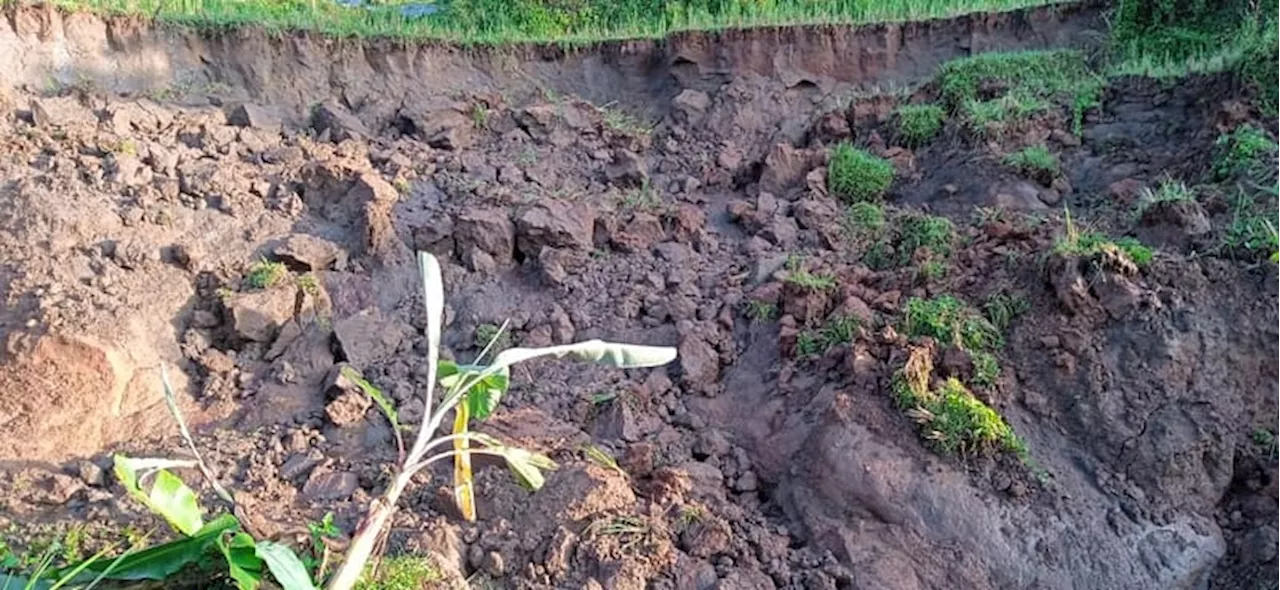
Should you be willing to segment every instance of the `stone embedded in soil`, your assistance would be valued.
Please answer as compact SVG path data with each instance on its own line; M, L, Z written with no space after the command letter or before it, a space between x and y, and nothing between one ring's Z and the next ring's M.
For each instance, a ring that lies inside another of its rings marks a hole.
M278 114L273 109L250 103L244 103L231 108L227 113L227 123L233 126L245 128L253 128L266 130L279 131L281 127L281 120Z
M328 270L337 262L345 256L345 252L337 245L327 240L306 234L294 234L289 237L275 249L273 253L276 259L285 264L292 270L296 272L302 272Z
M612 161L606 169L606 177L612 183L625 186L638 187L643 186L649 180L649 175L642 157L634 152L627 150L617 150L613 155Z
M466 210L459 214L454 221L454 235L457 252L459 257L466 260L471 251L479 251L488 254L495 263L504 265L510 261L513 255L515 246L515 228L505 208L475 208Z
M470 117L455 109L449 108L439 110L429 113L424 116L412 118L417 130L431 147L441 149L458 151L466 149L472 145L474 125Z
M543 247L566 248L589 250L593 244L595 216L591 206L580 202L571 205L559 200L547 200L520 215L516 222L516 247L525 257L536 257Z
M614 399L597 412L593 426L593 437L602 440L618 440L628 442L633 442L639 440L641 433L634 411L628 403Z
M1160 201L1152 203L1143 210L1140 220L1139 236L1146 243L1177 248L1187 247L1194 238L1208 234L1212 229L1209 217L1201 204L1193 200L1179 200L1177 201Z
M90 127L98 125L98 118L90 109L86 107L75 96L64 96L60 97L48 97L31 99L30 108L32 119L37 126L68 127Z
M658 242L662 241L666 236L660 219L654 215L642 212L634 212L627 221L620 223L610 238L611 245L616 249L625 253L637 253L646 251Z
M1091 290L1097 297L1102 306L1113 319L1121 319L1139 304L1143 297L1143 290L1126 277L1118 273L1108 272L1103 272L1099 278L1091 282Z
M742 568L736 568L729 571L721 578L714 590L774 590L776 587L772 579L766 573L754 569Z
M254 342L269 343L274 339L280 327L294 316L297 293L294 289L283 287L234 294L224 303L230 317L233 331L238 338Z
M277 473L281 479L288 481L292 481L301 477L320 464L323 460L323 456L317 452L313 451L311 452L296 452L289 456L279 468Z
M342 471L330 471L328 472L314 472L304 485L302 492L307 499L313 502L320 502L344 500L350 498L359 487L358 477L353 473Z
M779 195L786 196L795 188L811 169L824 163L826 155L822 150L797 148L788 143L778 143L773 147L765 158L759 184L760 190Z
M325 414L334 425L341 427L351 426L363 422L367 411L372 407L372 399L361 391L348 389L343 392L325 406Z
M690 334L682 337L678 346L678 357L681 369L681 383L686 387L696 391L707 391L712 389L718 380L720 368L719 356L715 348L701 336L694 334Z
M704 560L691 558L686 555L681 555L674 570L675 578L675 590L715 590L718 579L714 565Z
M102 486L106 484L105 471L97 463L87 460L81 460L76 463L76 469L81 481L90 486Z
M343 356L354 366L361 369L366 369L378 361L393 356L411 331L410 327L396 319L383 317L377 309L370 309L351 316L339 319L333 322L333 331Z
M344 107L332 100L326 100L312 110L311 125L322 136L327 135L329 139L336 143L351 139L360 139L372 135L362 121Z
M695 122L709 109L711 102L710 96L705 92L693 89L684 89L677 96L672 99L672 106L679 113L681 113L687 122Z
M111 181L126 187L137 187L150 184L153 178L153 172L151 168L144 166L137 156L126 154L116 154L111 157L110 166L112 171L110 177Z
M704 515L702 520L693 523L680 535L681 549L693 557L708 558L722 553L729 549L732 532L728 524L722 519L713 515Z

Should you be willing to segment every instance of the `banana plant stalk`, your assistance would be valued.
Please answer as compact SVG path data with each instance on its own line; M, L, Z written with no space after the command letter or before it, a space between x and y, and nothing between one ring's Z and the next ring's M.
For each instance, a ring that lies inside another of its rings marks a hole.
M512 348L499 352L489 364L462 365L438 359L444 302L442 277L438 261L430 254L418 253L418 264L422 275L427 324L427 382L424 394L424 418L412 446L401 462L383 495L372 502L367 514L358 527L344 559L327 586L328 590L348 590L354 587L374 553L380 538L394 514L399 500L417 474L440 460L454 459L454 498L464 518L474 520L475 510L470 458L472 454L492 455L503 459L521 484L534 491L544 483L543 470L555 469L555 463L545 456L517 447L508 447L494 437L469 429L470 419L483 420L495 411L508 387L511 365L541 357L572 357L619 368L639 368L665 365L677 357L675 348L622 344L595 340L542 348ZM455 415L451 434L440 436L435 435L451 411ZM444 388L439 403L434 399L437 382Z

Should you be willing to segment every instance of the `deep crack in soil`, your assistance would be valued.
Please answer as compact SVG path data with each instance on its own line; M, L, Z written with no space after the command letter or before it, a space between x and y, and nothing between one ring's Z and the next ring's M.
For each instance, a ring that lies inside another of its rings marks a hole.
M460 524L441 469L409 495L395 519L391 551L432 554L447 577L513 588L985 588L1106 589L1275 587L1277 463L1252 435L1277 423L1277 268L1198 254L1219 233L1225 205L1132 219L1133 199L1166 176L1204 178L1218 133L1257 119L1228 77L1112 80L1076 135L1067 112L1047 112L983 138L950 118L934 140L912 150L896 138L894 108L938 96L928 79L941 62L981 51L1082 46L1097 38L1099 12L1086 6L898 25L689 34L665 42L617 43L568 53L546 48L480 51L229 31L200 34L38 8L7 8L0 32L0 70L18 74L0 88L0 336L6 342L0 367L0 518L18 547L81 522L111 541L113 525L157 526L110 477L110 452L164 456L182 453L158 386L158 363L170 363L199 444L257 536L302 541L306 523L331 510L348 533L387 481L395 444L376 407L334 385L336 370L349 365L390 394L408 424L421 420L426 348L414 250L441 257L447 291L446 355L470 361L494 326L510 319L512 344L543 345L595 338L679 347L675 366L623 372L542 362L517 371L505 406L480 428L551 455L561 464L538 493L524 491L497 465L477 460L478 524ZM1000 373L973 393L1005 418L1029 450L1026 462L1002 451L939 455L890 392L909 352L903 307L948 293L978 309L995 294L1026 303L990 352L924 341L938 373L974 383L983 354L995 354ZM949 253L914 248L903 236L867 242L827 186L827 147L848 139L893 163L887 226L926 228L926 212L950 219ZM1141 270L1054 254L1064 208L1091 231L1137 234L1160 250ZM1063 172L1037 183L1002 164L1003 155L1034 144L1051 147ZM874 84L912 86L912 93L853 93ZM587 444L616 456L619 470L589 458ZM867 259L868 247L883 248L884 264Z

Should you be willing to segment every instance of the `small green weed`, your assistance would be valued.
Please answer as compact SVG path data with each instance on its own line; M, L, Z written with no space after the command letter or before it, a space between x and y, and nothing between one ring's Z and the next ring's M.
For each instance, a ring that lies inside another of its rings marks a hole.
M906 265L910 263L920 248L928 248L930 254L945 258L950 256L955 236L955 231L953 223L944 217L924 215L912 215L903 220L900 229L900 242L899 246L900 264Z
M886 217L884 209L881 205L869 202L855 202L846 209L844 220L844 228L855 236L870 235L877 235L886 228Z
M1072 256L1091 259L1108 252L1121 254L1136 266L1141 267L1150 263L1154 257L1153 251L1135 238L1127 237L1111 239L1100 233L1088 231L1081 231L1075 226L1068 210L1066 216L1066 226L1064 234L1056 240L1053 250L1053 254Z
M944 344L954 344L971 351L997 348L1003 345L1003 338L999 330L990 322L960 300L950 295L942 295L931 299L911 298L906 302L902 332L911 337L930 337Z
M855 317L836 315L828 319L827 323L817 330L806 330L797 335L795 355L799 358L820 356L829 350L837 346L851 344L858 336L860 323Z
M935 281L944 277L947 272L947 266L945 262L930 259L920 264L919 273L920 278L926 281Z
M914 147L925 144L935 136L941 128L946 116L944 108L938 105L930 104L917 104L913 105L903 105L897 109L897 132L902 141L908 145Z
M786 265L788 272L785 282L804 288L817 291L835 288L836 282L834 275L826 273L814 273L805 268L802 257L792 256L787 261Z
M885 270L893 267L894 263L891 253L891 246L884 240L878 240L867 246L862 255L862 261L870 268L874 270Z
M622 135L637 137L647 137L652 131L652 126L644 123L610 103L600 108L603 123L609 129Z
M659 210L662 205L662 201L656 191L651 185L648 179L644 179L639 187L628 190L621 198L620 205L625 210L652 212Z
M474 344L476 348L483 350L488 349L491 356L499 353L511 347L511 339L508 331L503 330L501 326L489 323L485 323L477 326L475 330L474 339ZM477 359L478 362L483 359Z
M1277 144L1264 132L1256 127L1246 124L1236 128L1233 132L1220 136L1215 142L1216 152L1213 163L1214 176L1218 180L1226 180L1241 174L1254 174L1275 168L1274 157L1277 151Z
M1135 238L1127 237L1112 239L1102 234L1095 232L1080 232L1073 237L1067 236L1059 239L1055 244L1054 253L1061 255L1071 255L1083 258L1093 258L1107 251L1118 251L1137 266L1142 267L1150 263L1154 257L1154 252Z
M1030 309L1030 304L1025 298L1018 294L1012 294L1001 292L989 296L984 303L983 308L987 318L995 328L1002 333L1007 331L1013 320Z
M1278 453L1278 446L1276 434L1272 430L1265 428L1259 428L1254 430L1251 437L1253 442L1263 454L1272 460L1276 460Z
M1005 165L1046 184L1059 174L1060 170L1059 163L1055 155L1044 145L1035 145L1006 155L1001 162Z
M282 263L269 261L264 258L250 266L245 277L246 286L253 289L268 289L282 283L289 275L287 267Z
M777 307L775 304L756 300L748 300L745 305L745 312L747 317L756 322L765 322L773 320L777 315Z
M1163 180L1156 189L1144 188L1137 205L1139 215L1147 209L1159 203L1167 203L1187 201L1196 201L1196 193L1184 183L1170 178Z
M828 166L828 187L834 195L850 203L881 200L892 183L894 176L894 167L889 161L846 143L840 143L832 152Z
M316 275L312 273L307 273L298 276L295 281L296 286L305 294L312 297L317 297L320 293L321 287Z
M794 350L794 355L799 358L815 357L819 355L825 350L820 333L813 331L806 330L797 334L797 338Z
M356 590L420 590L428 587L431 583L440 581L444 578L432 561L426 557L407 555L384 558L376 567L371 567L355 585Z
M1280 258L1280 236L1277 232L1277 210L1274 201L1269 209L1260 209L1253 198L1242 190L1232 202L1232 219L1223 235L1223 245L1230 249L1259 254L1264 257Z
M1000 368L997 357L992 353L985 351L974 351L970 354L973 366L973 383L979 386L986 387L994 386L1000 374Z
M470 113L471 119L474 127L478 129L488 129L489 111L483 104L476 103L471 106Z

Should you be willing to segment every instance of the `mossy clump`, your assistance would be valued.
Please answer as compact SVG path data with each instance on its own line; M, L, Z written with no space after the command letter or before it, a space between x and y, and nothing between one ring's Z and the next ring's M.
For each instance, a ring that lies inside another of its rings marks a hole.
M917 147L926 143L934 137L941 129L946 116L945 110L942 106L933 104L914 104L900 106L896 111L896 125L898 135L905 144L913 147Z
M833 194L849 203L864 202L876 202L882 200L894 178L894 167L888 160L878 157L863 149L856 148L847 143L840 143L832 152L828 166L828 188Z

